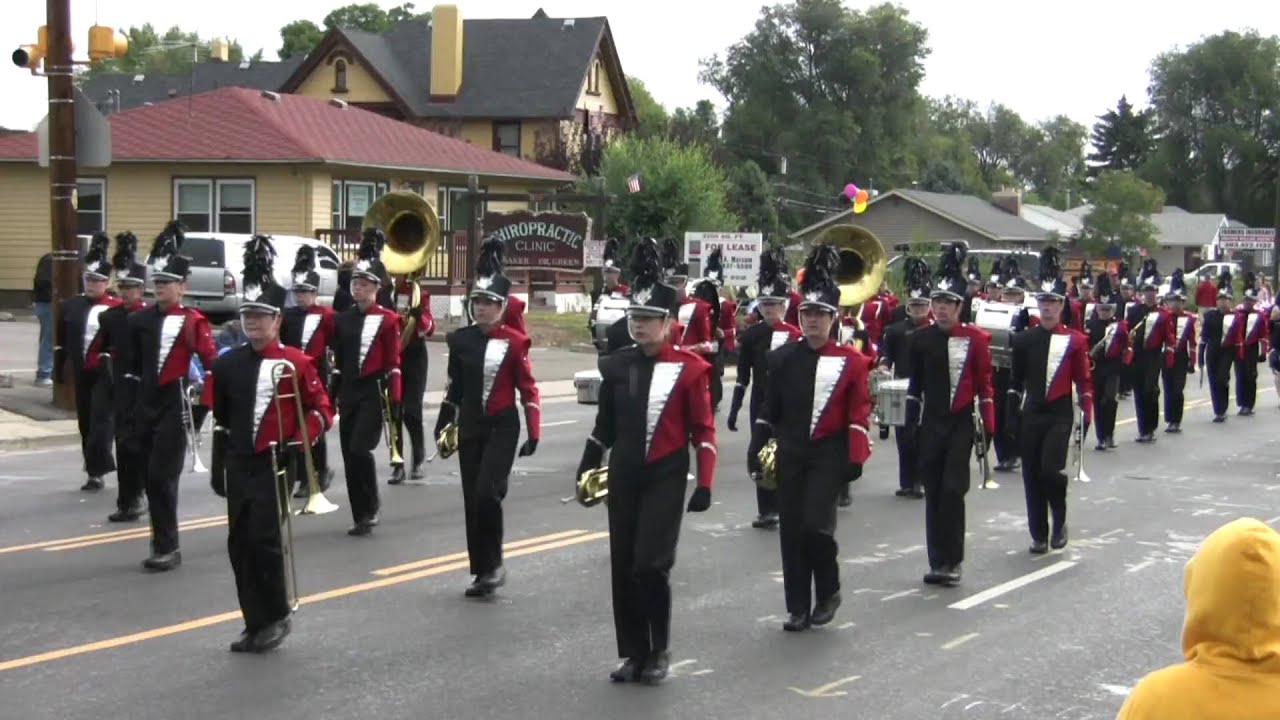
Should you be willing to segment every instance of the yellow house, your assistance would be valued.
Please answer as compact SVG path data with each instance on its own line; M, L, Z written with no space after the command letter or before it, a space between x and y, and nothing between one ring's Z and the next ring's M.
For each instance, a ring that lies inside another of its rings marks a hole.
M429 21L406 21L381 34L348 29L331 29L305 58L235 66L215 61L195 66L192 76L103 75L86 84L84 92L104 109L126 109L204 89L233 85L326 99L333 98L489 149L567 171L592 170L599 150L611 135L636 127L636 114L606 17L556 19L539 10L531 19L463 19L457 5L436 5Z
M318 236L338 236L359 230L366 207L387 190L411 190L426 196L436 207L445 229L454 224L459 198L472 174L478 176L482 188L497 192L545 192L572 182L575 177L565 172L452 139L339 101L238 88L227 88L110 115L114 158L110 168L82 169L78 182L77 204L80 233L134 231L147 253L151 240L170 219L177 218L191 231ZM0 268L0 293L8 295L29 291L36 261L50 248L48 171L37 166L37 140L34 132L0 136L0 254L7 260ZM490 203L490 211L517 209L525 205Z

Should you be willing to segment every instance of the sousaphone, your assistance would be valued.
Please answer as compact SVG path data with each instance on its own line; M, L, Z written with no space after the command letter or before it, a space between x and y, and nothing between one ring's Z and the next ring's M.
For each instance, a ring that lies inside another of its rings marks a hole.
M409 303L396 303L402 322L401 334L402 350L412 337L416 320L410 313L421 306L421 293L416 280L438 248L441 238L440 222L436 211L427 200L417 193L406 191L394 191L382 195L367 210L363 218L362 231L374 228L383 230L386 241L379 258L396 285L396 295L410 297Z
M878 294L887 272L888 258L882 242L868 229L850 224L838 224L825 229L813 241L814 245L828 244L837 248L840 260L836 281L841 291L839 303L842 308L855 308Z

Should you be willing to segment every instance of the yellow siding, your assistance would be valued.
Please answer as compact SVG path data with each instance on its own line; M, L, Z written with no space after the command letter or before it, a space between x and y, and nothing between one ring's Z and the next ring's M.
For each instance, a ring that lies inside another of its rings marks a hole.
M373 75L353 58L343 55L347 63L347 93L335 93L335 66L327 60L318 64L312 74L302 81L295 94L313 97L326 98L336 97L353 103L366 102L391 102L390 98L375 79ZM342 54L340 50L335 53Z
M590 80L594 71L594 63L602 61L593 60L593 66L588 68L588 72L583 82L576 108L587 110L592 113L601 112L614 115L618 114L618 108L614 93L609 80L608 74L602 64L599 71L599 94L593 94L588 92Z
M0 165L0 258L0 290L30 290L35 267L40 256L51 249L49 188L47 171L33 164L23 166L8 164ZM108 198L111 191L108 186Z
M332 176L325 172L317 170L310 174L309 206L307 213L310 219L310 225L307 229L306 235L314 235L314 231L319 228L329 228L332 224Z
M467 120L462 125L459 138L476 146L491 150L493 146L493 123L489 120Z

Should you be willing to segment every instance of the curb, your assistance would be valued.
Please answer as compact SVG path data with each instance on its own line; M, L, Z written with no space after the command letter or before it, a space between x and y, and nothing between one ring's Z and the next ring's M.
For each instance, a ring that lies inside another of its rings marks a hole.
M49 435L32 437L0 438L0 453L29 450L46 449L78 444L80 437L78 433L62 433Z

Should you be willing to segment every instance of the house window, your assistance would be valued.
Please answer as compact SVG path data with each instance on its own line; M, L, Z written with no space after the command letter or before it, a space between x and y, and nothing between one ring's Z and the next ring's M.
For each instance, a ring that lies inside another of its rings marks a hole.
M344 93L348 92L347 85L347 64L345 60L340 59L335 62L334 69L335 78L333 92L338 93Z
M364 216L369 206L378 198L387 192L388 187L386 182L334 180L332 184L331 202L332 228L357 231L361 230Z
M438 211L442 232L448 232L466 230L468 223L468 202L465 197L467 187L452 187L441 185L438 190L436 207ZM482 186L481 191L486 190Z
M520 157L520 146L521 124L517 122L502 122L494 123L493 138L493 150L505 154L516 157Z
M590 75L588 79L588 84L587 93L593 95L597 95L601 94L601 87L600 83L601 77L601 62L595 59L592 64Z
M106 231L105 208L105 180L99 179L78 179L77 184L77 200L78 234L85 235Z
M216 232L252 234L255 230L255 184L253 180L179 179L174 181L174 216L191 232Z

